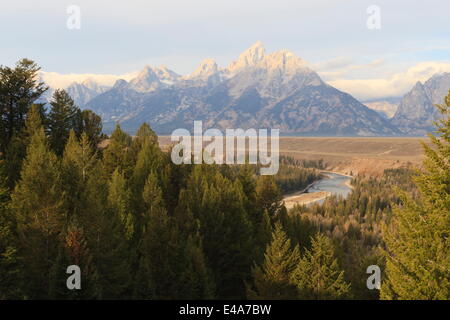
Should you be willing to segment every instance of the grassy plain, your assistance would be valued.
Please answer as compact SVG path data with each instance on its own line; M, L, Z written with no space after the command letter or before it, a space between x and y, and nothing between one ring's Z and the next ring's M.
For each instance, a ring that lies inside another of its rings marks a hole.
M384 169L391 168L397 168L409 165L419 166L423 158L423 154L421 141L428 142L428 138L408 137L280 137L280 154L290 156L299 159L323 159L326 164L328 170L346 174L354 175L359 173L373 175L378 175L382 173ZM170 137L166 136L160 136L160 143L162 147L170 145Z

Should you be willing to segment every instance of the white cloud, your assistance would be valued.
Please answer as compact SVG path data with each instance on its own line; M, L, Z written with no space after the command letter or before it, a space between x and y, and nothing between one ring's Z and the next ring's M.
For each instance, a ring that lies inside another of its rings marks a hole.
M335 72L331 74L324 73L324 77L333 76L335 77L333 79L328 81L329 84L341 90L349 93L361 100L373 99L385 97L389 97L402 96L413 87L415 83L419 81L424 82L437 73L444 72L450 72L450 62L435 62L429 61L419 63L409 68L404 72L396 73L386 78L345 79L336 77L344 75L342 70L340 73Z
M100 85L111 86L119 79L123 79L129 81L137 75L137 72L132 72L120 75L106 74L77 74L73 73L69 74L62 74L54 72L41 72L41 77L44 82L49 86L53 88L60 88L64 89L73 83L76 82L80 83L88 79L92 79Z

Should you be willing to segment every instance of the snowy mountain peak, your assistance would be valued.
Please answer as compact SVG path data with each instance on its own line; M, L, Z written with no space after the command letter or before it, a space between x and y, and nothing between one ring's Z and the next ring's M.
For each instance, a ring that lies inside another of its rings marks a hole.
M256 65L265 58L265 50L264 46L262 42L258 41L253 45L241 54L237 60L231 63L228 69L232 73L240 69Z
M161 83L158 76L155 72L153 68L149 66L145 66L143 70L139 73L137 77L131 80L129 84L130 84L131 88L139 92L148 92L153 91L159 87Z
M302 69L306 71L313 72L307 67L307 63L302 59L298 57L290 51L286 50L281 50L266 56L264 60L266 68L270 70L281 70L287 72L291 71L292 72L297 72Z
M218 67L216 61L213 59L207 58L202 61L200 65L189 77L190 78L200 78L204 79L218 72Z
M180 79L181 76L173 71L169 69L164 65L162 65L158 67L153 69L153 71L157 76L162 83L169 85L173 84Z

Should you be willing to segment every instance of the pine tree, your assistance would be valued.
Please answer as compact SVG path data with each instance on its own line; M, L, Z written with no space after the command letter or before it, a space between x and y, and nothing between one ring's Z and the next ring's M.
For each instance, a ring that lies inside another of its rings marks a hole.
M273 223L278 219L278 214L283 206L282 201L282 196L280 191L273 176L268 175L258 177L256 188L256 195L257 203L260 208L261 212L267 211Z
M290 240L282 228L281 224L277 222L273 231L271 243L267 245L262 266L255 266L252 271L254 282L254 288L249 286L247 289L247 297L250 299L269 299L274 300L293 299L297 298L295 285L291 281L291 276L300 260L300 255L298 246L293 247Z
M25 122L25 127L18 132L14 133L7 148L5 159L5 169L7 173L7 185L11 191L20 177L22 162L26 155L26 149L33 135L44 124L45 118L43 106L38 104L33 104L28 111Z
M121 299L131 295L132 289L130 258L130 249L122 221L115 211L111 209L108 203L108 186L109 176L102 163L97 163L88 178L83 195L83 200L85 207L81 216L80 224L83 229L85 238L92 257L93 264L98 275L98 281L96 281L96 293L99 299Z
M102 141L102 120L100 116L96 114L90 110L86 109L81 112L82 132L86 134L89 142L94 148L97 148L98 144Z
M125 178L117 167L111 178L109 185L108 202L111 207L120 218L124 228L125 232L126 240L131 241L134 235L135 219L132 212L131 203L132 196L130 191L127 186Z
M73 100L65 90L56 90L53 95L50 103L52 107L49 113L48 119L49 135L49 139L51 147L57 155L62 155L71 130L74 130L77 136L81 135L81 111L75 104Z
M244 207L250 218L254 227L256 229L260 222L261 218L263 212L259 212L257 206L256 183L254 175L254 169L248 164L243 165L245 166L241 166L237 177L241 183L244 195Z
M146 211L143 215L142 223L143 227L139 247L139 266L136 285L136 296L143 298L152 298L169 299L171 291L170 285L173 285L170 280L174 276L171 272L169 247L170 241L170 225L169 218L163 204L161 191L157 183L156 175L152 173L148 177L144 189L142 197L145 203Z
M386 270L386 279L382 282L381 299L437 299L448 300L450 296L450 241L449 237L450 225L450 91L445 100L445 105L437 106L442 116L436 123L437 128L435 136L430 134L431 145L423 144L426 157L423 163L423 168L415 179L420 194L417 202L405 194L401 194L403 204L394 210L392 225L385 230L386 254L387 259Z
M119 124L117 124L114 131L112 133L110 139L109 144L103 153L103 159L104 165L107 170L111 175L117 167L123 172L128 179L132 170L133 164L130 160L131 160L130 149L132 141L131 136L124 132L121 128Z
M156 175L152 173L148 178L143 191L143 197L146 207L143 220L144 227L139 247L139 264L135 284L135 297L149 299L201 299L213 297L214 287L212 283L211 274L206 265L204 256L197 235L192 235L187 237L179 230L172 217L168 216L164 206L161 189L158 185Z
M62 190L62 184L59 161L55 155L49 150L42 126L33 136L27 150L27 155L24 161L20 179L12 195L11 207L17 218L17 225L22 247L27 287L27 296L31 298L45 298L49 296L50 276L50 271L52 263L57 256L58 238L64 227L66 219Z
M250 274L252 254L254 243L252 226L249 218L243 207L243 194L242 187L239 181L232 182L218 172L217 167L206 165L199 165L194 167L188 181L187 189L180 193L180 202L176 212L177 219L180 225L188 230L191 234L199 232L208 266L212 270L219 298L236 298L245 296L245 287L244 280L248 278Z
M136 136L132 144L132 148L134 151L136 155L144 148L145 143L149 142L155 145L159 144L158 143L158 138L156 134L150 127L147 123L143 123L139 128L137 132L136 131Z
M296 285L298 289L300 299L324 300L331 299L346 299L351 286L344 281L344 272L339 267L337 259L335 258L334 247L332 241L322 234L317 234L312 240L312 246L311 251L307 249L292 275L292 280Z
M71 129L67 144L66 144L62 160L62 167L63 187L65 192L66 206L68 217L76 216L80 217L86 206L83 195L89 175L96 168L97 160L96 155L88 139L87 135L83 132L79 142L74 131Z
M0 152L4 154L13 136L21 131L25 123L25 119L31 105L48 89L43 82L38 81L38 73L40 69L35 62L27 59L23 59L18 62L14 68L0 66Z
M155 173L158 181L157 183L159 188L161 188L161 184L163 169L163 157L158 145L147 139L143 144L143 145L137 156L136 163L132 172L131 181L131 189L133 196L133 208L136 213L141 213L145 211L144 199L142 198L145 185L150 174ZM135 220L138 225L137 232L141 224L139 218Z

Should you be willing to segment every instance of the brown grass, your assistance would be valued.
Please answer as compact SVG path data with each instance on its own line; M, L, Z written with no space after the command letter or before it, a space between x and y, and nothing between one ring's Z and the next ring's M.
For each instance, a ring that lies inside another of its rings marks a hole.
M407 137L403 138L377 137L280 137L280 154L287 155L299 159L323 159L327 164L327 169L333 171L351 175L359 174L380 175L386 168L397 168L412 165L416 166L421 164L423 156L421 141L427 142L427 138L417 138ZM159 140L161 147L167 147L170 143L170 137L166 136L161 136Z

